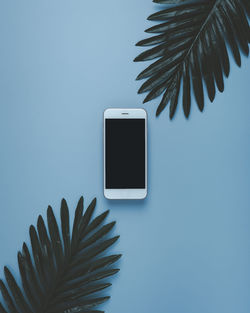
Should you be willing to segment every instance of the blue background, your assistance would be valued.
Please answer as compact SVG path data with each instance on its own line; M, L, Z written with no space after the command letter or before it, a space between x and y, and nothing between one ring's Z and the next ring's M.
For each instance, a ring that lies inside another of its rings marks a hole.
M149 113L149 194L145 201L108 201L103 197L102 170L102 113L106 107L142 107L143 96L136 95L140 83L134 79L147 64L133 64L133 58L142 50L134 45L139 40L144 38L143 30L154 24L145 20L158 7L149 0L106 1L60 0L15 0L7 1L1 0L0 5L0 36L1 40L0 59L0 207L1 213L0 236L0 276L3 277L3 267L6 263L17 274L16 251L21 248L22 240L28 240L28 225L35 223L39 212L44 214L48 204L52 205L58 215L61 197L65 197L69 203L72 217L78 198L83 194L87 203L96 195L98 199L97 212L111 208L111 219L117 220L116 232L122 236L113 250L125 254L119 265L121 269L110 291L112 298L103 308L110 313L140 312L179 313L250 313L250 165L250 116L249 93L250 65L244 57L242 70L231 63L230 79L226 80L224 94L218 94L212 105L206 98L206 107L202 115L193 104L189 121L185 119L180 105L175 119L170 123L166 109L158 119L155 115L158 99L144 106Z

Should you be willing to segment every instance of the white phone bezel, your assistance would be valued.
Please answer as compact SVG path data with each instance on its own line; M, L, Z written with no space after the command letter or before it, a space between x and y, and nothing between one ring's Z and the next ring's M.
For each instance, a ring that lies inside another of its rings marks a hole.
M103 179L104 185L104 196L108 199L144 199L147 195L147 112L143 109L133 109L125 108L127 109L119 108L109 108L104 111L103 128L103 141L104 163L104 181ZM105 119L115 118L115 119L119 118L123 119L134 118L145 118L145 189L107 189L105 186L105 178L106 180L105 173Z

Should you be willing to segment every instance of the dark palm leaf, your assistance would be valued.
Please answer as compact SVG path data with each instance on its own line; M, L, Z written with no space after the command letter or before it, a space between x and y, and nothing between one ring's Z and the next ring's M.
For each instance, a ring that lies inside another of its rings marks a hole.
M22 252L18 252L18 261L23 290L21 290L12 274L6 266L4 272L7 284L0 280L0 288L5 304L5 309L0 302L0 313L45 313L102 312L91 309L110 298L107 296L101 296L96 293L110 286L109 282L103 280L117 273L120 270L110 266L118 260L121 256L120 254L105 256L100 254L115 243L119 237L105 238L115 225L115 222L104 225L101 225L110 211L106 211L94 219L92 218L97 199L94 199L83 214L83 198L81 197L76 208L73 226L72 235L70 233L69 211L66 201L63 199L61 203L61 227L59 227L51 207L49 206L47 212L47 217L48 231L43 219L40 215L37 222L37 228L30 226L30 236L32 252L32 258L30 251L24 242Z
M216 87L220 92L224 92L224 75L228 78L230 66L227 48L231 49L236 64L241 67L241 53L249 56L250 29L249 29L248 18L250 14L250 0L245 0L153 0L160 4L176 4L149 16L148 20L162 22L146 30L147 33L152 33L157 35L138 42L136 46L155 46L138 55L134 61L144 61L159 58L137 76L137 80L147 79L137 93L148 92L144 103L157 97L163 93L162 99L157 109L156 115L158 116L170 101L170 118L172 119L176 110L180 89L181 81L183 86L183 108L185 116L189 116L191 104L191 89L192 87L199 110L203 112L204 104L204 84L211 102L215 99Z

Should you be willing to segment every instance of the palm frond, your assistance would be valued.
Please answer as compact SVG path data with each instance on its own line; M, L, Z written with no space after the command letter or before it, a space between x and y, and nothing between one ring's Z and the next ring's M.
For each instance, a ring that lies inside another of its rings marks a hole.
M249 56L250 30L248 20L250 13L250 0L199 0L195 1L189 0L154 0L153 2L161 4L175 4L149 16L148 20L161 22L145 31L155 35L151 37L140 41L135 45L145 47L154 46L143 52L134 59L135 62L158 59L137 76L137 80L146 79L137 93L149 92L143 103L153 99L163 94L161 101L156 112L157 117L170 102L169 116L171 120L175 114L182 82L183 93L182 102L185 116L189 117L191 105L191 92L193 91L199 110L204 111L204 88L206 88L208 96L211 102L214 100L217 88L220 92L224 92L224 76L229 77L230 65L228 53L229 47L237 65L241 67L241 54Z
M118 240L119 236L105 238L114 227L115 222L102 225L109 212L108 210L93 219L93 215L97 200L93 199L83 215L83 198L81 197L75 211L72 234L70 230L69 209L64 198L61 203L61 228L57 223L53 210L49 205L47 212L47 228L42 215L38 217L36 229L32 224L29 230L32 254L24 242L22 252L18 252L18 262L22 285L21 289L9 269L5 266L4 271L6 283L0 280L0 288L4 301L5 308L0 302L0 313L47 313L102 312L93 308L109 299L109 296L102 296L99 292L105 289L111 285L107 278L117 273L120 270L111 266L121 258L120 254L105 256L101 254Z

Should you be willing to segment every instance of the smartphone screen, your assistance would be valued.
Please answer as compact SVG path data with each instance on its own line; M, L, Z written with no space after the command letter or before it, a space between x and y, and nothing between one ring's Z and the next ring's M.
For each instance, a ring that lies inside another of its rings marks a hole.
M145 170L145 118L106 118L105 121L105 189L143 189L146 187Z

